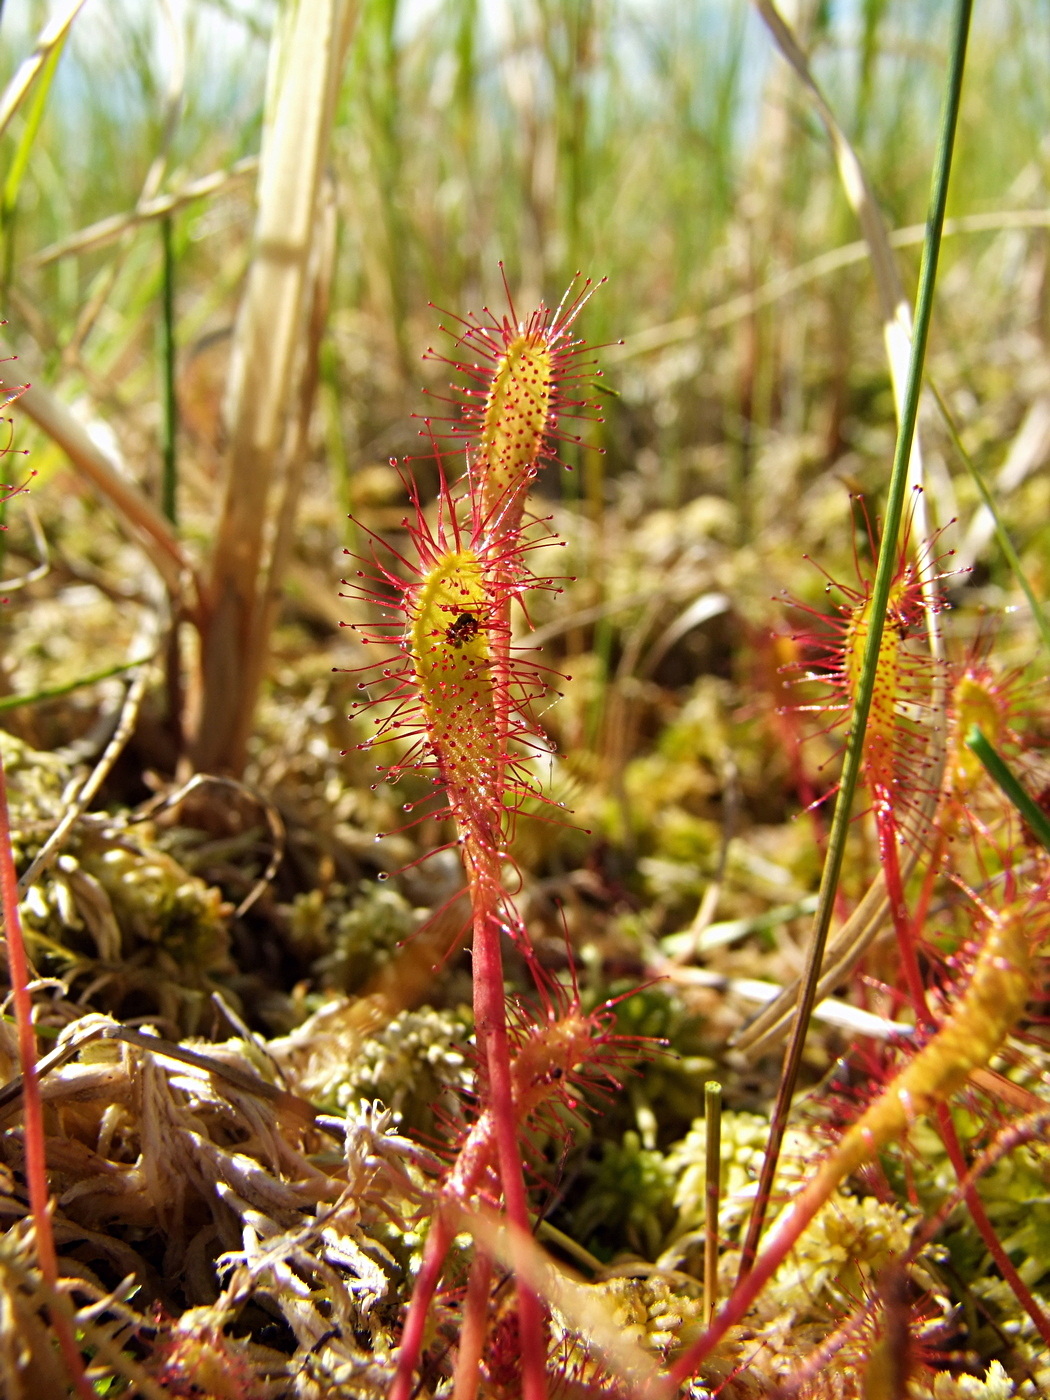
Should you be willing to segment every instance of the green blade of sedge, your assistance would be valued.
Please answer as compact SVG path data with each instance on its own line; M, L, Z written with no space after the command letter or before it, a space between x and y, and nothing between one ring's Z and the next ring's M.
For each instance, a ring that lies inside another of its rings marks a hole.
M158 331L158 355L162 413L162 477L161 504L163 513L173 526L177 526L178 462L177 458L178 408L176 389L175 278L176 258L172 216L167 214L160 222L162 261L161 313Z
M24 706L67 695L83 687L106 679L149 663L154 658L148 656L122 662L58 685L42 688L29 694L19 694L0 698L0 713Z
M942 235L973 0L955 0L943 108L917 292L911 350L884 516L883 533L871 600L871 614L840 781L831 824L813 928L795 1018L782 1069L759 1186L741 1252L740 1278L746 1277L756 1256L789 1112L802 1063L803 1051L830 929L862 763L864 739L872 703L908 485L908 467L917 418Z
M1050 821L1025 789L1004 760L977 725L972 725L966 739L966 745L976 756L992 779L1020 814L1033 834L1049 852L1050 850Z
M33 93L26 112L22 131L0 192L0 226L4 240L3 263L3 278L5 287L9 281L13 260L12 237L12 223L22 181L29 166L31 150L43 120L52 84L67 36L68 31L60 35L40 68Z
M704 1306L704 1322L709 1323L717 1309L718 1295L719 1214L721 1188L721 1132L722 1086L718 1081L706 1081L705 1086L705 1117L706 1133L705 1174Z

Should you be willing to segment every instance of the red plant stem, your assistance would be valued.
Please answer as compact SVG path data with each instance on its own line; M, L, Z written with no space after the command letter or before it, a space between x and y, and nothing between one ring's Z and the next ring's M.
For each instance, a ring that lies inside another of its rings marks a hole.
M14 1004L23 1087L25 1169L39 1268L51 1296L47 1309L71 1380L83 1400L95 1400L95 1392L85 1377L82 1358L67 1317L55 1306L54 1299L58 1292L58 1268L49 1207L43 1112L37 1068L36 1040L32 1020L32 1005L28 987L29 976L18 903L17 875L14 868L4 766L0 757L0 898L3 908L8 961Z
M475 1400L480 1380L481 1359L486 1331L491 1283L493 1269L491 1257L476 1243L476 1253L472 1264L463 1310L454 1380L453 1400Z
M891 1107L885 1093L819 1166L805 1187L797 1194L766 1236L764 1247L748 1273L739 1280L722 1309L701 1337L680 1356L666 1376L667 1390L659 1390L652 1400L668 1400L695 1372L732 1327L740 1323L816 1214L843 1180L869 1159L877 1148L893 1135L888 1126L879 1123L882 1106Z
M1020 1304L1025 1309L1046 1345L1050 1348L1050 1321L1020 1276L1005 1250L986 1212L974 1182L966 1185L968 1169L948 1105L940 1103L936 1110L939 1132L958 1180L965 1185L964 1196L974 1222L995 1263Z
M472 1143L470 1137L461 1150L451 1176L435 1209L426 1242L422 1264L414 1286L403 1329L395 1378L387 1400L409 1400L412 1393L412 1379L422 1347L427 1313L440 1282L441 1274L455 1233L448 1207L449 1200L466 1205L491 1163L491 1139L487 1135Z
M486 1101L492 1111L503 1195L508 1220L529 1235L530 1229L515 1114L504 994L500 917L495 895L499 889L498 852L488 844L480 850L468 837L465 853L474 910L473 967L475 1029L480 1057L487 1072ZM540 1306L535 1294L524 1282L524 1269L517 1271L518 1308L522 1356L523 1400L546 1400L546 1355Z
M494 843L488 837L480 847L469 837L463 846L474 911L474 1009L479 1061L480 1094L490 1118L508 1219L530 1234L522 1165L518 1144L511 1064L506 1021L501 948L499 856ZM413 1374L422 1348L427 1313L437 1288L454 1232L448 1213L438 1204L403 1329L396 1374L388 1400L411 1400ZM518 1277L518 1308L522 1353L524 1400L546 1400L546 1348L538 1299ZM483 1139L463 1150L448 1186L458 1201L467 1202L492 1158ZM481 1346L483 1332L473 1345Z
M882 785L876 785L874 792L874 810L881 862L900 954L910 998L917 1022L930 1028L933 1024L927 1002L916 950L915 928L909 915L902 882L897 843L897 825L889 794Z
M435 1213L427 1239L420 1272L416 1280L401 1336L396 1373L387 1400L410 1400L416 1363L421 1353L428 1310L437 1288L454 1232L445 1213L439 1209Z
M850 1128L775 1224L751 1272L740 1280L723 1309L701 1338L678 1359L669 1374L669 1384L686 1381L732 1326L740 1321L816 1213L838 1185L889 1143L900 1138L916 1118L941 1107L949 1095L963 1087L973 1070L986 1067L1025 1007L1031 987L1031 956L1033 905L1041 909L1046 897L1038 892L1032 899L1008 906L992 917L968 984L942 1026ZM965 1175L965 1165L949 1118L945 1142L955 1142L958 1172ZM993 1230L988 1243L998 1261L1006 1258ZM984 1215L978 1203L977 1222Z
M710 1354L731 1328L741 1323L751 1307L843 1175L837 1154L833 1154L810 1181L809 1185L793 1200L786 1213L781 1216L767 1237L765 1246L748 1274L738 1282L723 1307L704 1332L674 1363L660 1388L650 1400L668 1400L677 1393L679 1388L694 1376L699 1366Z
M839 1149L828 1158L775 1224L766 1239L765 1246L748 1275L738 1283L723 1308L702 1336L679 1357L665 1378L666 1388L660 1387L650 1400L670 1400L718 1345L730 1329L742 1322L758 1297L818 1211L841 1181L870 1155L861 1134L843 1140ZM1005 1255L996 1238L994 1252L998 1260ZM1044 1335L1045 1319L1041 1319L1040 1332ZM959 1152L959 1161L964 1174L966 1169ZM943 1105L938 1105L938 1113L948 1111ZM1017 1274L1007 1259L1008 1270ZM978 1204L978 1210L983 1216L983 1208Z

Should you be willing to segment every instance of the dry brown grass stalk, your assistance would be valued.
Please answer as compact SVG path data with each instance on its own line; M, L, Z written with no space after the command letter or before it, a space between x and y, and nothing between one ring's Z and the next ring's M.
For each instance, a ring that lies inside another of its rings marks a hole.
M260 159L256 244L234 336L227 404L230 444L227 456L225 496L218 527L209 586L209 618L202 645L202 700L192 752L197 768L237 772L243 765L262 664L264 622L279 581L270 565L281 562L272 544L275 532L289 530L292 522L279 516L291 503L283 499L275 508L271 488L280 470L295 474L303 437L288 426L309 417L301 396L316 374L317 337L308 333L315 293L310 274L318 248L323 170L345 56L357 15L357 6L345 0L320 0L291 7L280 22L272 50L267 116Z
M48 245L25 261L27 268L38 269L71 256L80 256L106 246L138 226L164 218L197 201L221 192L234 182L255 174L258 168L258 157L246 156L225 169L214 171L193 181L174 191L143 200L132 210L104 218L55 243Z

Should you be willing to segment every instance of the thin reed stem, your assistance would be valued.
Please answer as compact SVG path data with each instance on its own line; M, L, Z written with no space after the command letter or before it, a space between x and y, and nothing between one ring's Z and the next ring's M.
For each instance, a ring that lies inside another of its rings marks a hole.
M924 362L930 323L973 1L956 0L941 128L933 175L930 208L920 270L911 351L890 480L863 662L833 816L812 934L795 1017L771 1119L769 1136L756 1198L742 1249L740 1278L744 1280L754 1263L799 1073L845 855L846 841L862 765L864 738L876 680L880 649L908 487L908 468L917 417Z
M1027 792L979 727L974 724L965 740L966 745L978 758L988 774L1020 814L1035 836L1046 849L1050 852L1050 820Z
M704 1320L709 1323L715 1312L718 1300L719 1211L721 1194L721 1130L722 1086L716 1080L705 1083L705 1187Z
M177 523L177 453L178 411L176 393L175 272L172 217L168 213L160 221L162 252L162 291L160 343L162 406L162 475L161 508L165 517L174 527Z

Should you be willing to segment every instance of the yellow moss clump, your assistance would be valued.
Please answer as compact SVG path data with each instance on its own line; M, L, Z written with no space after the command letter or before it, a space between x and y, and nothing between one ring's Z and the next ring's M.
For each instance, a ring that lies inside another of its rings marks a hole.
M1035 1396L1035 1389L1024 1385L1019 1390L998 1361L992 1361L983 1379L970 1375L953 1376L943 1371L934 1377L930 1386L912 1390L913 1400L1013 1400L1013 1397Z

